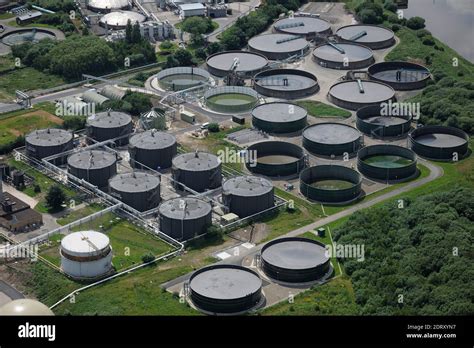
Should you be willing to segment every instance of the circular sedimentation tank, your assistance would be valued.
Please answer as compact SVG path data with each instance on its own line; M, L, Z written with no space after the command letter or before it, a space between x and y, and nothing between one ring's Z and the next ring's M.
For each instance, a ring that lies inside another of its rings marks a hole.
M223 185L223 191L222 196L224 205L228 208L230 212L235 214L242 218L259 213L274 206L274 193L273 184L268 180L260 177L250 176L240 176L227 180Z
M290 143L282 141L264 141L252 145L247 148L247 153L250 160L245 163L248 170L254 173L270 176L288 176L296 174L305 168L305 155L304 151L300 146Z
M156 208L160 202L160 177L144 172L134 171L136 172L118 174L109 180L109 186L110 194L131 207L141 212L147 211Z
M106 27L110 29L125 29L129 20L133 24L137 23L142 23L146 21L146 17L140 13L132 11L115 11L109 13L105 15L100 19L99 23L102 27Z
M349 155L354 154L360 148L363 138L359 131L353 127L345 124L326 122L324 123L318 123L307 127L303 132L303 145L305 149L316 155L331 157L342 156L346 153Z
M87 135L91 138L99 142L122 137L114 142L119 146L126 145L130 141L128 136L133 130L132 117L128 114L121 112L111 111L107 111L92 115L87 118L86 127Z
M8 302L1 307L0 308L0 316L55 316L52 310L44 304L38 301L31 299L21 298Z
M295 16L293 17L289 17L278 20L273 26L275 31L288 34L301 35L308 37L315 36L316 34L323 35L332 34L330 23L326 21L315 16Z
M21 44L26 43L36 43L44 39L49 39L56 40L57 38L55 33L46 29L40 28L24 28L11 31L3 35L0 35L0 41L4 44L8 46L12 46Z
M249 40L248 43L249 49L253 52L259 53L271 60L283 60L295 56L304 56L308 51L310 47L308 41L303 37L295 35L276 33L278 34L267 34L256 36Z
M384 27L375 25L361 25L357 24L355 25L350 25L339 28L336 32L336 35L340 37L342 40L361 44L372 49L381 49L389 47L395 44L395 35L393 31Z
M345 81L337 82L331 87L328 93L328 97L329 101L340 107L352 110L357 110L365 106L384 103L395 99L395 92L393 88L385 84L376 81L360 80L347 80Z
M252 109L252 123L254 127L269 133L290 133L302 130L307 124L307 110L304 108L295 104L284 102L273 102L271 103L262 104Z
M325 68L340 69L361 69L369 66L375 62L372 50L369 48L359 44L349 43L333 43L329 43L323 44L316 47L313 52L313 58L316 63Z
M156 76L159 85L162 89L170 91L178 91L198 86L203 84L209 81L211 77L209 72L203 69L191 67L174 67L176 68L171 68L160 71Z
M249 111L258 104L259 100L258 93L249 87L231 86L221 86L209 90L205 92L204 97L205 105L213 111L221 113L243 113Z
M27 156L41 160L41 159L62 153L73 149L73 134L68 131L60 129L39 129L41 130L36 130L26 135L25 139L26 151ZM68 156L62 156L53 160L53 163L58 164L64 164Z
M415 175L417 171L417 159L416 155L412 150L402 147L394 145L385 144L383 145L373 145L362 148L358 153L358 170L364 175L370 178L380 180L399 180L406 179Z
M419 64L399 61L395 61L393 62L382 62L374 64L368 68L368 72L370 79L384 83L390 86L396 90L412 90L424 88L427 84L431 77L430 72L427 68Z
M232 314L245 312L259 305L262 300L262 281L256 272L244 267L235 265L212 265L201 269L193 273L189 280L190 298L195 306L205 312L210 313Z
M175 137L170 134L152 129L144 132L133 135L130 139L129 145L130 163L132 167L139 169L143 168L143 165L154 170L164 169L172 166L172 159L177 153L177 142Z
M257 73L263 69L268 65L268 61L266 57L258 53L245 51L226 51L213 54L207 58L206 62L208 70L212 75L220 77L226 76L233 71L234 67L236 72L248 77L254 76Z
M338 165L319 165L308 168L301 172L300 177L300 191L303 195L312 200L324 203L344 203L352 201L358 198L362 192L361 187L362 177L358 172L350 168Z
M93 11L102 13L106 13L112 11L131 8L130 7L130 5L129 0L89 0L87 3L87 7Z
M411 149L420 156L430 159L446 161L450 161L462 158L464 156L468 153L468 148L469 136L462 130L454 127L440 126L424 126L415 129L409 133L409 141Z
M104 276L112 271L112 249L108 235L94 231L81 231L68 234L61 241L60 251L61 259L61 267L62 271L71 277L79 279L90 279L99 278Z
M289 238L280 238L272 241L264 245L261 252L261 267L265 274L272 279L283 282L294 283L304 283L318 280L325 276L331 269L331 265L325 245L317 241L312 240L305 238L291 237Z
M254 87L257 92L265 96L283 99L297 99L309 96L318 92L320 88L316 76L313 74L303 70L291 69L274 69L261 72L254 77Z
M366 135L384 138L389 137L397 137L405 135L410 131L412 116L410 115L389 116L383 115L383 110L381 105L371 105L359 109L356 113L356 124L358 129Z
M78 178L86 181L100 188L108 187L108 180L117 173L117 159L114 153L98 150L89 150L70 155L67 160L68 172Z
M212 223L212 208L210 204L202 200L192 197L181 197L162 202L159 207L159 215L160 231L173 238L181 241L188 240L206 233L208 228Z
M203 192L210 189L214 189L221 186L222 181L221 166L221 162L219 158L213 154L197 151L193 153L186 153L175 156L172 161L172 176L175 181L175 185L178 189L182 188L181 184L197 192Z

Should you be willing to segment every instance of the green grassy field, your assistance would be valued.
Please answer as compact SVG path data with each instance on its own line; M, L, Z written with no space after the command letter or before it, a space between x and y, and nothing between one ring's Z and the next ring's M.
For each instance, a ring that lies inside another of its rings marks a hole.
M351 116L351 114L349 111L339 108L321 102L315 101L305 100L296 101L296 104L304 108L308 111L308 115L315 117L338 117L347 118Z

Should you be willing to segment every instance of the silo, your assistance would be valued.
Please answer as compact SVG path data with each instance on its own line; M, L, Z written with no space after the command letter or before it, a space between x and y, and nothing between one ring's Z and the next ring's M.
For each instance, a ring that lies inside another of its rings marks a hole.
M81 231L69 234L62 239L60 248L61 262L61 270L70 277L78 279L95 279L105 276L113 270L112 265L112 249L108 235L94 231Z
M69 156L67 161L68 167L68 172L78 178L86 181L100 188L105 188L108 184L108 180L117 173L117 167L116 165L117 159L115 154L109 152L97 150L90 150L72 154L74 155Z
M54 314L51 309L42 303L38 301L31 299L24 298L20 298L6 303L0 309L0 316L53 316Z
M133 132L133 128L132 119L130 115L122 112L108 111L95 114L87 118L86 128L88 136L99 142L124 136L124 137L114 142L119 146L128 144L129 138L125 136Z
M274 206L274 193L273 184L268 180L260 177L252 176L240 176L227 180L223 185L223 192L222 194L223 202L230 212L235 214L242 218L261 212Z
M222 181L221 168L221 162L219 158L213 154L197 151L193 153L187 153L178 155L172 159L172 176L175 181L175 186L179 189L183 189L179 183L183 184L189 188L198 192L203 192L209 189L214 189L220 186Z
M40 160L44 158L62 153L73 149L73 134L65 130L59 129L39 129L41 130L36 130L26 135L25 139L27 156ZM66 160L66 155L58 158L53 161L56 164L64 164Z
M202 200L192 197L183 197L165 201L159 205L159 215L160 231L177 240L184 241L196 237L205 233L212 223L212 208L210 204Z
M109 181L110 194L131 207L141 212L150 210L157 207L160 202L160 177L144 172L134 171L136 172L119 174L113 177Z
M142 164L154 170L168 168L172 166L172 159L177 153L177 143L176 138L172 135L164 132L160 132L153 129L133 135L130 139L129 145L130 163L133 167L140 169Z

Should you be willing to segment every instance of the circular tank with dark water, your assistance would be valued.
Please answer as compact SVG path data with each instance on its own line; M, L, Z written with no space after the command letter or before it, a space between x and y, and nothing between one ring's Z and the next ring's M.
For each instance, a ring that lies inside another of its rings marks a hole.
M34 28L30 29L26 28L16 29L5 34L0 36L0 41L4 44L8 46L19 45L25 43L36 43L44 39L49 39L56 40L57 38L55 33L46 29L40 28Z
M160 71L156 76L158 84L162 89L170 91L178 91L198 86L203 84L209 81L210 77L209 72L203 69L191 67L174 67L176 68L171 68Z
M307 127L303 132L303 145L305 149L316 155L331 157L342 156L347 153L349 155L353 154L360 148L363 138L359 131L353 127L345 124L325 122L326 123L318 123Z
M313 52L313 58L317 64L323 67L328 68L345 70L352 69L361 69L367 67L373 63L374 63L373 53L371 49L362 45L351 43L332 43L330 42L316 47Z
M405 135L410 131L412 117L410 114L404 115L391 116L385 115L387 112L383 110L383 106L379 105L371 105L359 109L356 113L356 124L358 129L367 135L383 138L390 137L397 137Z
M252 110L252 123L254 127L269 133L290 133L302 130L307 124L307 116L308 112L303 107L287 102L273 102L259 105Z
M395 99L395 92L393 88L385 84L376 81L360 80L347 80L345 81L337 82L331 87L328 93L328 97L329 101L340 107L352 110L357 110L365 106L387 102Z
M424 88L427 84L431 77L430 72L427 68L419 64L400 61L394 61L392 62L382 62L374 64L368 68L368 72L370 79L384 83L390 86L396 90L412 90Z
M284 99L297 99L309 96L318 92L320 88L316 76L313 74L303 70L293 69L274 69L261 72L254 77L254 87L257 92L263 95L270 97Z
M380 49L387 48L395 44L395 35L393 31L384 27L375 25L361 24L354 25L350 25L339 28L335 34L345 41L361 44L372 49Z

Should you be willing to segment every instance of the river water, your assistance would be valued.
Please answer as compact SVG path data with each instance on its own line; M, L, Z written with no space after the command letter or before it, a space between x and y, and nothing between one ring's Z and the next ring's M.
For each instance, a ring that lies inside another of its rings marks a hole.
M408 9L404 9L404 17L409 18L415 16L420 16L426 20L426 28L437 38L442 41L455 50L465 58L474 63L474 0L408 0Z

